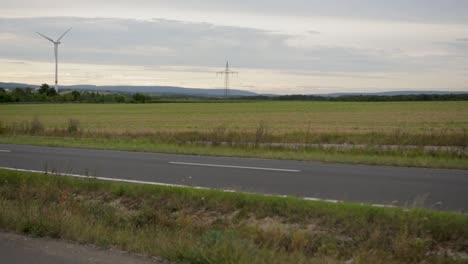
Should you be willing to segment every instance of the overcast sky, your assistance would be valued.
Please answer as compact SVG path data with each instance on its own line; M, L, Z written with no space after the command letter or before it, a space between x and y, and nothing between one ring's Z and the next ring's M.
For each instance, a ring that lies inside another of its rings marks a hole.
M141 0L59 0L28 1L24 0L1 0L0 24L0 81L33 83L54 82L53 45L35 33L40 32L55 39L70 27L74 28L63 39L59 49L59 83L63 84L134 85L170 85L206 88L217 88L223 86L223 79L215 74L229 60L234 70L240 73L232 79L232 87L263 93L288 94L292 93L373 92L393 90L468 90L468 1L462 0L297 0L215 1L175 0L169 1Z

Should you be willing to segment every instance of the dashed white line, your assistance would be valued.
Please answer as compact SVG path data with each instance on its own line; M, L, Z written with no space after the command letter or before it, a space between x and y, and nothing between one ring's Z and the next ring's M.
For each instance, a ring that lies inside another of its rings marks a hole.
M1 150L0 148L0 152L9 153L12 151L10 150Z
M327 199L323 199L311 197L306 197L302 199L305 199L303 200L316 201L323 201L331 203L338 203L343 202L339 200Z
M396 206L394 205L376 204L372 204L370 205L374 207L389 208L396 208ZM361 204L364 205L366 204Z
M213 167L230 168L243 169L260 170L273 171L292 172L301 172L301 170L287 169L272 168L258 167L238 166L231 165L211 164L196 163L178 162L168 162L171 164L179 165L198 166Z

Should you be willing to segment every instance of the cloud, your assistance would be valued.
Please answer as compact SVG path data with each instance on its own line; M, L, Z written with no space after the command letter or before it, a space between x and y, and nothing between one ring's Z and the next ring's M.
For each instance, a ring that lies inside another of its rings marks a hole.
M0 37L5 35L7 39L0 48L0 57L14 59L50 61L53 55L51 44L35 34L35 30L55 39L70 25L74 29L64 37L59 50L61 61L77 63L112 64L121 64L155 66L168 65L188 65L200 67L216 67L222 65L225 60L232 60L234 66L252 68L289 69L335 71L379 71L394 68L394 62L378 57L381 56L365 49L333 46L310 46L300 47L294 44L295 36L248 28L220 26L204 23L193 23L160 19L144 20L109 18L20 18L0 19Z
M129 13L144 14L148 11L154 12L171 10L180 12L205 13L248 13L260 15L299 16L305 17L320 16L361 19L404 21L435 22L433 21L456 23L468 23L468 2L463 0L330 0L325 1L321 0L258 0L254 1L246 0L231 1L227 0L142 0L83 0L79 1L73 0L43 0L39 1L17 0L2 0L2 9L20 13L46 13L50 15L74 15L81 10L81 14L100 12L101 16L112 16L113 11L115 15L116 9L125 10Z
M354 24L338 20L323 20L324 28L312 23L304 33L276 31L235 26L222 26L213 24L161 19L144 19L59 17L33 17L29 18L0 18L0 61L25 61L29 63L29 67L17 67L5 66L9 72L3 72L0 77L15 81L30 79L35 76L38 80L53 73L53 46L34 32L38 31L55 39L71 25L73 30L63 38L59 51L62 72L70 72L74 77L68 77L69 82L109 84L135 84L148 83L164 85L182 85L194 87L219 87L221 82L213 73L229 60L232 67L241 72L236 85L247 87L257 87L257 91L283 91L289 93L297 87L319 86L324 87L347 87L352 90L361 87L388 87L392 88L411 87L467 87L468 47L464 38L468 32L466 27L449 25L399 24L358 22ZM38 78L37 72L42 72Z

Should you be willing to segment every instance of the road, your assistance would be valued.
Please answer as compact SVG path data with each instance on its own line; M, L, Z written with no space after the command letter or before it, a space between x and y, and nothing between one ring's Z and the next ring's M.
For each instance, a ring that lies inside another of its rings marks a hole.
M464 170L433 169L379 166L353 165L282 160L248 159L225 157L213 157L118 151L14 145L0 144L0 167L15 168L40 171L51 171L100 177L166 184L193 186L269 194L283 195L353 202L380 205L413 206L463 212L468 212L468 171Z
M142 256L138 256L112 249L106 250L87 245L45 238L34 238L17 234L0 232L0 262L6 264L61 264L65 263L72 264L123 264L127 263L138 264L168 264L168 262L161 260Z

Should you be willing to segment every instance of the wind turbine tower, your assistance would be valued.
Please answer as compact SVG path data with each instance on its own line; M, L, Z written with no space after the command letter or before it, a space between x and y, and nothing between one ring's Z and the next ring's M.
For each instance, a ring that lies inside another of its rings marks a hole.
M38 32L35 32L38 34L48 40L54 44L55 63L55 89L58 94L58 45L61 44L60 40L72 29L70 28L66 31L55 41L52 39Z
M238 74L238 72L235 72L230 70L228 61L227 60L225 69L226 70L222 71L216 73L219 74L224 75L225 79L225 85L224 96L227 97L228 97L229 84L230 76L231 75Z

